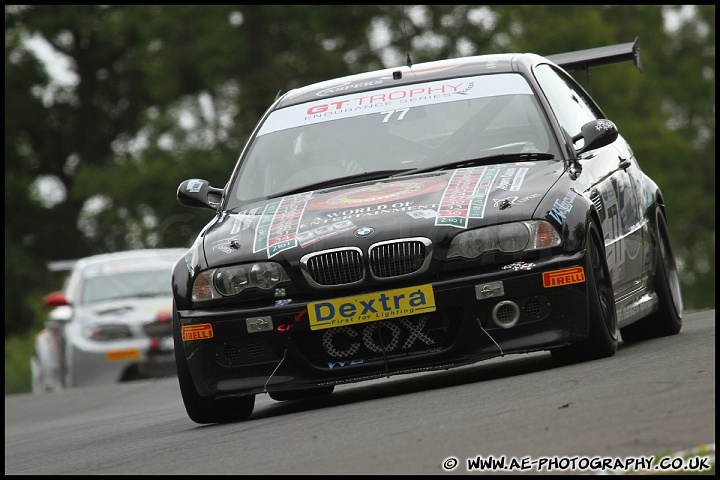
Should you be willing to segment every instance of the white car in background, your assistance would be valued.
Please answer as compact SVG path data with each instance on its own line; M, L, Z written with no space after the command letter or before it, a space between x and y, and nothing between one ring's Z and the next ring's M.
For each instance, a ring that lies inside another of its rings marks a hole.
M181 248L136 250L96 255L65 264L71 272L62 291L54 292L45 297L44 305L52 309L45 327L36 337L34 354L31 363L33 392L38 393L74 387L98 386L139 379L175 376L175 365L171 318L172 307L171 274L172 267L188 250Z

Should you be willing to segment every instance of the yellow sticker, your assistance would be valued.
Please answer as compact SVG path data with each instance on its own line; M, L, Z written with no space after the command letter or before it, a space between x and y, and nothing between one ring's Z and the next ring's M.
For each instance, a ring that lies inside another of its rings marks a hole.
M436 309L432 285L424 285L385 291L351 297L347 297L308 304L308 313L311 330L316 330L370 322L396 317L420 314L437 310Z
M126 349L116 351L106 352L105 355L106 360L111 361L136 360L141 359L141 354L139 349Z

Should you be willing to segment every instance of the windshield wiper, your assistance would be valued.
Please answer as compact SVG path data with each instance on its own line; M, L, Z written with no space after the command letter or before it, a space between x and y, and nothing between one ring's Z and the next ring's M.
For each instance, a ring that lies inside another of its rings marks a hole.
M396 176L414 170L412 169L394 169L390 170L385 170L369 172L364 172L323 181L295 188L280 192L267 197L269 199L300 193L308 191L360 182L374 180Z
M470 167L481 165L487 165L495 163L500 159L509 159L526 161L535 160L550 160L556 157L550 153L506 153L502 154L493 155L466 160L461 160L439 165L411 170L392 175L392 177L406 176L420 173Z

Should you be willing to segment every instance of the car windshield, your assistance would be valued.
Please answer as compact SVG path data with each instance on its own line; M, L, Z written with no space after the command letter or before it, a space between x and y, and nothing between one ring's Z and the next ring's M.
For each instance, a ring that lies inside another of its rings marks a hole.
M240 169L230 188L227 209L237 208L252 200L270 198L285 192L297 193L307 186L321 185L329 180L347 177L351 182L354 175L382 171L388 176L414 169L426 169L464 160L496 157L489 162L496 162L498 154L547 153L559 156L545 118L527 81L519 74L505 73L442 80L355 93L286 107L270 113L249 145L241 162Z
M85 304L120 299L148 297L163 295L169 297L171 293L171 268L169 264L159 264L155 267L150 266L143 267L118 264L114 266L105 264L88 267L84 273L81 290L80 303Z

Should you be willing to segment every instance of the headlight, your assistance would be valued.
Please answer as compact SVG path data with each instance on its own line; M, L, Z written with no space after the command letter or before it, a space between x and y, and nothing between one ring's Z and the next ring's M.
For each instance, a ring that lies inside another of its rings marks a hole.
M264 291L271 290L280 284L289 281L289 278L284 270L279 264L272 262L264 262L260 263L239 265L209 270L200 273L193 283L192 300L196 302L237 295L250 288L254 288Z
M484 253L492 251L499 251L505 253L512 253L522 251L531 251L555 247L561 245L561 239L558 233L547 221L530 221L518 222L481 228L461 233L454 238L449 249L448 258L467 258L472 259L480 257Z
M92 340L100 342L131 338L133 337L132 333L128 325L120 324L96 324L85 327L84 332L86 337Z

